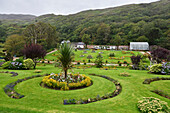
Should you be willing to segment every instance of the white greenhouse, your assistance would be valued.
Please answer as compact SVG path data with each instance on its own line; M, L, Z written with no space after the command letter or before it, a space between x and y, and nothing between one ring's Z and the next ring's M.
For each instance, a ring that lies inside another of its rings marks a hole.
M148 42L130 42L130 50L149 50L149 46Z

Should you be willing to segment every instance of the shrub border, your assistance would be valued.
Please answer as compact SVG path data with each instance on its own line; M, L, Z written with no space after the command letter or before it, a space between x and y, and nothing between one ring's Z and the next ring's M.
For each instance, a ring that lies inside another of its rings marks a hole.
M19 99L24 97L24 95L22 95L15 91L14 87L19 83L33 78L46 76L49 74L44 74L46 75L35 75L28 77L22 78L24 79L19 79L16 81L6 85L3 89L6 94L10 97L12 98Z
M116 87L116 90L114 92L106 94L106 95L100 97L98 94L96 98L92 98L81 100L83 99L78 100L72 99L66 100L68 99L63 100L63 104L65 105L76 104L86 104L102 100L115 97L116 96L120 94L122 90L122 86L121 85L118 81L113 79L109 77L104 75L90 74L89 75L101 77L106 79L114 83Z
M15 72L4 71L0 72L1 73L7 73L12 74L11 77L18 76L18 73Z

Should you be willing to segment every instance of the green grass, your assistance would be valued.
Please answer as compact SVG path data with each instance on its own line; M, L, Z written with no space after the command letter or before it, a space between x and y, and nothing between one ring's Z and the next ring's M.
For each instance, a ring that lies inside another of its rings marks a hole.
M108 63L117 63L118 61L123 62L125 61L123 60L125 60L130 63L131 61L129 57L125 57L125 59L118 60L114 59L109 59L109 55L110 53L114 53L116 58L121 58L123 56L131 56L133 55L129 53L127 54L122 54L122 52L120 51L115 51L109 50L111 51L103 50L96 50L95 49L96 53L91 53L92 50L86 50L88 53L83 53L85 50L76 50L78 51L74 51L75 55L75 61L79 61L83 62L84 59L86 63L87 62L88 62L87 56L90 55L92 55L93 59L89 59L93 62L94 62L96 58L96 56L97 56L99 52L103 52L102 57L103 55L103 61L105 62L107 59ZM50 54L46 56L45 55L45 59L50 60L55 60L58 58L55 56L53 56L53 54L57 54L58 53L57 51L55 52ZM135 55L141 54L141 53L137 51L133 51ZM80 57L80 55L84 55L84 57Z
M10 83L15 81L18 79L34 75L38 75L32 70L7 70L10 71L14 71L19 73L19 75L15 77L11 77L10 78L11 74L7 74L1 73L0 76L0 112L5 113L10 113L8 112L17 113L35 113L42 112L57 113L74 112L81 113L79 112L88 113L97 112L104 113L108 112L119 113L140 113L136 105L138 101L142 99L142 97L155 97L167 102L170 107L170 100L166 98L160 96L150 91L152 89L160 89L165 90L170 94L170 81L157 81L150 84L141 84L145 79L155 77L170 77L167 75L160 75L150 74L145 71L135 70L131 70L124 68L119 68L116 70L101 70L97 68L90 68L85 70L81 69L74 69L74 73L81 73L91 77L93 81L93 85L89 87L82 89L67 91L54 90L41 87L40 83L43 77L40 77L24 81L15 86L15 90L19 93L25 95L25 97L21 99L13 99L8 97L3 91L3 87ZM122 86L122 92L117 96L113 98L108 99L92 103L81 105L63 105L63 99L69 99L92 98L98 95L103 95L107 93L112 92L116 89L113 83L103 78L89 75L90 73L94 73L108 76L120 82ZM56 68L52 65L48 65L44 66L37 66L37 69L42 70L42 74L55 72L53 73L60 73L61 69ZM124 77L117 75L123 72L128 72L132 77ZM0 71L6 71L1 69Z

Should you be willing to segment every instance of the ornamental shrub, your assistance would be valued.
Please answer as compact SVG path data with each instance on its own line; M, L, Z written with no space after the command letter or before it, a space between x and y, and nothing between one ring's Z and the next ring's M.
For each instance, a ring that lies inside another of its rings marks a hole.
M13 61L15 62L11 62L9 65L8 69L12 69L17 70L25 69L24 63Z
M92 50L91 53L96 53L96 51L94 50Z
M89 53L86 51L82 52L85 53Z
M9 65L10 65L11 61L9 61L5 62L5 63L1 65L3 69L8 69Z
M9 61L5 62L2 66L3 69L12 69L16 70L25 69L24 62L23 64L23 59L16 59L16 61Z
M99 68L103 67L103 59L101 54L98 54L97 58L96 56L95 64L97 68Z
M138 102L137 106L139 110L143 113L160 113L164 112L165 113L169 113L170 111L169 107L166 102L162 101L159 99L151 97L144 97L143 100L139 101Z
M144 64L142 60L141 59L139 66L139 70L147 70L148 68L148 66L145 62Z
M133 65L133 69L137 69L138 70L139 69L139 65L142 58L140 55L136 55L138 56L131 56L131 60Z
M162 64L155 64L151 66L149 71L152 73L155 73L160 74L162 70L163 69Z
M163 74L170 75L170 62L162 64L162 69L161 73Z
M93 58L92 55L88 55L87 57L88 59L92 59Z
M115 54L114 53L110 53L109 56L110 57L115 57Z
M25 69L24 63L22 58L18 59L14 60L16 61L11 61L9 65L8 69L12 69L17 70Z
M43 71L41 70L35 70L34 73L41 73Z
M32 66L33 68L34 64L34 63L32 59L29 58L23 61L26 69L31 69Z
M131 76L129 73L125 72L121 73L118 75L121 76L127 77Z

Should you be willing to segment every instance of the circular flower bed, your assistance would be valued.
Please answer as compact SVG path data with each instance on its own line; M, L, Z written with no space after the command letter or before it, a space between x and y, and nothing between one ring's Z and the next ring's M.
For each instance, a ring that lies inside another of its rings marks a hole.
M92 82L91 78L82 74L83 75L79 74L71 74L67 75L67 78L65 78L63 74L55 74L53 73L48 76L44 77L42 81L43 85L53 89L68 90L73 89L77 89L89 86L93 83Z

